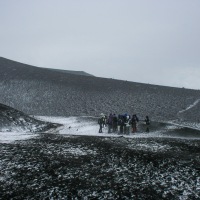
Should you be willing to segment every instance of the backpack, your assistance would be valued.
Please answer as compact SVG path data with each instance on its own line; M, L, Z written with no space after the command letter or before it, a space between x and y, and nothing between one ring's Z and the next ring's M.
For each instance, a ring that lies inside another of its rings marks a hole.
M146 125L150 125L150 120L149 119L145 119Z
M98 119L98 124L103 124L104 120L104 117L102 117Z

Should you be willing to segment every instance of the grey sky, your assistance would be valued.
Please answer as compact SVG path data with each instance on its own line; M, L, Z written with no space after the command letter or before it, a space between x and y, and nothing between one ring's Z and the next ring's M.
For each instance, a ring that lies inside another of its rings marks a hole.
M200 0L87 0L26 0L0 0L0 56L10 59L29 64L42 67L49 67L62 69L86 71L97 76L154 84L200 89Z

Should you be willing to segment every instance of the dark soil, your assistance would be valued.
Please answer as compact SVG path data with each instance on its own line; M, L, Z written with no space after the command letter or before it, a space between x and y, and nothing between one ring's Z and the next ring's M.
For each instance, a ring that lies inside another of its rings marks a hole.
M190 140L151 138L138 138L130 139L122 137L111 138L105 137L74 136L64 137L60 135L52 134L41 134L41 136L35 139L8 144L0 144L0 192L0 199L102 199L147 199L151 200L170 199L200 199L200 140Z

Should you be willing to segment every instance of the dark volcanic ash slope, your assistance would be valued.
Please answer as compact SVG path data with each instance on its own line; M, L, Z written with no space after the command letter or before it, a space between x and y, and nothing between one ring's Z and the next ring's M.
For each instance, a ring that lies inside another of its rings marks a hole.
M72 115L98 115L102 112L107 113L112 112L119 113L126 112L133 113L138 113L140 117L144 117L147 114L151 116L151 119L160 120L165 120L181 118L185 120L197 121L200 118L198 110L194 113L190 110L199 107L200 91L181 88L177 88L160 86L123 81L118 80L76 75L62 72L29 66L2 58L0 58L0 102L4 103L30 114L39 115L67 116ZM179 113L184 110L184 115Z
M65 73L70 74L80 75L89 76L94 76L90 74L83 71L78 71L66 70L56 69L52 69L48 68L48 69L53 71Z
M34 66L14 61L4 58L0 57L0 63L1 77L3 77L6 79L14 79L12 78L24 79L41 78L45 76L42 74L47 73L51 78L51 75L55 72L63 73L67 74L71 74L87 76L94 76L82 71L63 70L58 69L44 68Z
M46 131L52 128L56 128L62 125L41 121L27 115L22 112L5 105L1 104L0 105L0 130L1 132L8 131L20 131L37 132Z

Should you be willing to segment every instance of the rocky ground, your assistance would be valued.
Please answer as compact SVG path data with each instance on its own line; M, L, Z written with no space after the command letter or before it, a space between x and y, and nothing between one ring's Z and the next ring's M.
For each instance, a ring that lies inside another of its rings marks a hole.
M0 144L0 192L0 199L142 199L140 200L149 199L155 200L166 199L200 199L200 140L169 138L126 138L122 136L110 137L60 135L55 133L40 134L40 135L34 139L6 144Z

